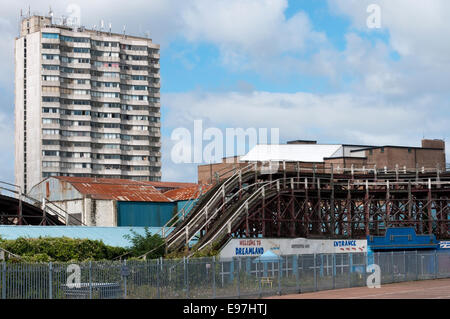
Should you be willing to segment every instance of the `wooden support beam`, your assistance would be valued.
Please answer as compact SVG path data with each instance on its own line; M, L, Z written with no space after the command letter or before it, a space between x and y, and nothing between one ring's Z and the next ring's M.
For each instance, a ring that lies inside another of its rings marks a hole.
M368 182L366 179L366 190L364 204L364 213L365 211L364 217L365 235L368 236L370 235L369 223L370 221L370 214L369 210L370 208L370 204L369 189Z
M352 237L352 202L351 204L352 199L350 185L350 183L348 183L347 198L347 205L346 210L347 208L347 237L350 238Z

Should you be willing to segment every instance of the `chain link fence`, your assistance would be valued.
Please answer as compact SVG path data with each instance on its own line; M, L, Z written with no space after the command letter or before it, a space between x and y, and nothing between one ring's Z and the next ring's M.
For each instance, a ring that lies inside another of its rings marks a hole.
M380 267L381 285L398 282L443 278L450 278L450 252L402 251L398 252L298 255L281 256L277 261L262 261L254 257L245 257L229 259L208 258L132 261L89 262L77 264L55 263L28 264L24 263L1 263L0 280L1 299L103 299L114 298L151 299L241 298L257 298L265 296L365 286L371 273L366 271L368 265L375 264Z

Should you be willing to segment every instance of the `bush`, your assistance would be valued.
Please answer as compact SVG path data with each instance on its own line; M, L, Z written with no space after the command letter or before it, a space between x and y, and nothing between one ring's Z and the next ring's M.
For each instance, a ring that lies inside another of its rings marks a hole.
M164 256L165 250L165 242L163 238L156 234L154 235L151 234L147 227L145 229L145 234L141 235L132 230L131 231L132 235L125 235L124 237L132 242L132 246L128 249L129 256L134 257L138 257L147 254L146 257L148 259L155 259Z
M45 237L40 237L35 239L27 238L19 238L15 240L0 240L0 247L16 255L21 256L23 261L38 262L58 261L61 262L76 261L80 262L88 260L110 260L123 254L127 251L125 248L107 246L102 241L85 239L74 239L66 237L57 238Z

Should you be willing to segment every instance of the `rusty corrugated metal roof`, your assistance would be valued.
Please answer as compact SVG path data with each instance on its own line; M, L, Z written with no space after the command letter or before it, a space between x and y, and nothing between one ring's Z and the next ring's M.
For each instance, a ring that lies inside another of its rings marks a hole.
M121 201L157 202L171 202L172 200L167 197L153 186L148 184L148 182L136 181L120 179L91 178L85 177L73 177L59 176L61 177L54 177L62 182L68 182L81 193L89 196L94 199L111 199Z
M171 182L158 182L150 181L146 181L142 183L145 183L151 185L158 189L176 189L190 187L198 186L198 184L194 183Z
M183 188L175 189L164 192L164 195L174 201L178 201L194 199L198 198L199 196L204 194L213 186L211 185L206 185L208 184L201 185L195 184L197 185ZM200 193L201 190L201 194Z

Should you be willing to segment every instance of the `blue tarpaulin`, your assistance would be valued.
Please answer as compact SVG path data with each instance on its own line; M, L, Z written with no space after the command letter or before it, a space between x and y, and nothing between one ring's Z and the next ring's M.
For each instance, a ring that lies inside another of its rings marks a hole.
M267 251L258 257L253 260L254 263L264 262L262 263L269 262L277 262L282 260L282 258L274 253L270 250Z

